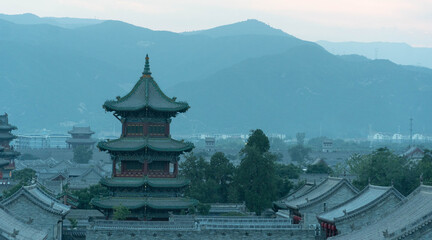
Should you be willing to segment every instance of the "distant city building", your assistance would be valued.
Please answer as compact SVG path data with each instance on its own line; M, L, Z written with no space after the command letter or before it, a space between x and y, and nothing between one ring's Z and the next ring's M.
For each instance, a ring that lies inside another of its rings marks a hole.
M322 152L332 152L334 151L333 146L333 141L331 140L325 139L327 140L323 140L322 145Z
M66 141L68 145L69 148L74 148L78 146L84 146L93 149L94 145L97 141L96 139L91 138L91 136L95 133L89 129L91 128L89 127L78 127L74 126L72 130L67 133L71 134L72 138L68 138Z
M112 220L115 208L122 206L128 208L131 212L127 219L140 220L168 220L170 213L178 214L197 204L196 200L182 197L181 190L189 185L189 181L178 177L178 163L180 154L191 151L195 147L191 143L175 140L170 137L170 126L171 118L188 110L190 106L185 102L178 102L173 98L168 98L161 90L151 76L148 58L147 56L144 71L134 88L124 97L111 101L106 101L103 106L106 111L114 112L114 116L122 121L122 133L120 138L113 140L98 142L98 149L109 152L113 161L112 166L112 178L101 178L101 184L107 187L111 193L109 197L92 199L91 203L95 208L104 212L105 217Z
M215 143L216 141L214 137L206 137L205 140L205 147L206 151L210 152L214 152L215 150Z
M6 112L4 115L0 115L0 184L4 184L2 179L6 179L10 177L12 172L15 168L15 163L14 159L21 154L14 150L13 146L9 145L11 141L17 137L10 132L15 129L16 131L17 127L10 124L9 125L8 116Z
M26 135L18 135L18 137L16 141L15 140L15 145L17 149L47 149L51 148L62 149L68 148L68 144L66 142L67 139L69 139L69 135L63 134L51 134L43 135L33 134L30 134Z

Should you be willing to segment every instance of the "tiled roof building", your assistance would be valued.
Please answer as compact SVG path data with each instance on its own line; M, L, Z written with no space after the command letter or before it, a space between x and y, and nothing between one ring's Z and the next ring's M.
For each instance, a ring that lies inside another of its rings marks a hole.
M328 211L317 216L319 222L322 229L322 235L327 237L345 233L348 233L360 228L370 222L376 221L378 219L382 218L382 216L396 209L396 207L406 198L393 187L385 187L369 185L357 195L357 196L333 208Z

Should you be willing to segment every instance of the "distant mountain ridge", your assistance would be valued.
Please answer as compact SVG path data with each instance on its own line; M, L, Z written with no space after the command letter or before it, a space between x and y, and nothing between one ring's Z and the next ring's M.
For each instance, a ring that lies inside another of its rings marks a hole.
M432 73L430 69L397 65L385 60L371 60L356 55L346 56L334 56L316 44L298 39L255 20L224 26L208 32L204 31L187 34L152 30L117 21L106 21L77 28L65 28L47 24L17 24L0 19L0 107L0 112L8 112L12 123L18 126L20 134L45 129L64 133L75 124L89 125L100 135L112 135L120 130L120 123L110 114L105 114L101 106L105 100L127 94L138 79L143 68L145 54L149 52L152 75L169 97L176 97L189 103L192 108L185 114L179 115L173 122L173 133L237 133L260 127L266 131L293 134L304 130L310 136L317 135L320 130L328 136L365 136L370 128L380 131L394 131L406 125L410 116L416 119L416 128L430 134L431 111L427 111L431 96ZM239 34L231 29L241 29L246 26ZM260 27L254 33L251 25Z
M0 14L0 19L1 19L17 24L48 24L60 27L67 28L76 28L96 24L103 22L104 20L91 19L69 18L44 17L42 18L30 13L24 13L26 14L10 15L4 14Z
M398 64L420 66L432 69L432 48L418 47L413 47L405 43L377 42L364 43L358 42L338 42L318 41L317 43L333 54L339 55L356 54L364 56L370 59L388 59Z

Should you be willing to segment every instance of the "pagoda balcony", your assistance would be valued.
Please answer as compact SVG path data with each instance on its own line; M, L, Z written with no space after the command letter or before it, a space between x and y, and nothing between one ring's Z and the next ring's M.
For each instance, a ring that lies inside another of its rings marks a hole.
M116 173L112 176L115 177L140 177L149 176L147 177L154 178L176 178L177 176L178 175L174 172L170 172L154 170L150 170L147 175L144 172L140 171L127 171L119 173Z

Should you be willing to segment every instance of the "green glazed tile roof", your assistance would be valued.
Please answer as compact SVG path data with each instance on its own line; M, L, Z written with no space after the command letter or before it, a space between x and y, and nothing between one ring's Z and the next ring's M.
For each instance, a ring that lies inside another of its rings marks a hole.
M146 148L156 151L178 152L189 151L194 147L192 143L185 142L179 141L169 138L151 138L129 137L120 138L115 140L109 141L99 142L97 146L100 150L117 151L135 151L140 150Z
M144 207L149 207L155 209L185 209L198 204L198 201L194 199L182 198L165 198L143 197L107 197L105 198L96 198L92 199L91 204L99 208L108 209L113 209L113 208L121 205L130 209L138 209Z
M8 132L0 132L0 139L12 139L16 138L16 136Z
M147 184L152 187L183 187L189 185L190 181L186 179L180 178L136 178L116 177L114 178L105 178L101 179L101 184L102 184L109 187L139 187L145 185L143 184Z
M175 112L185 112L190 106L185 102L176 102L175 99L170 98L165 95L151 76L147 75L143 75L139 80L131 91L125 96L116 100L110 100L105 102L103 106L107 111L138 111L143 109L148 108L152 109L156 111Z

